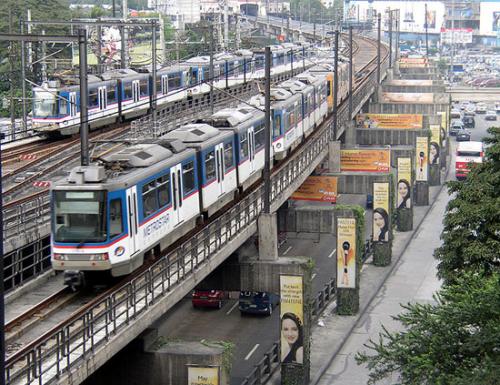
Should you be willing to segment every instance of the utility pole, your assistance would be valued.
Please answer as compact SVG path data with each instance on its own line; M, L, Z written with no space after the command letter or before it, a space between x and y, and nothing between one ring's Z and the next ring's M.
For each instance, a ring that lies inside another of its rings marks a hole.
M87 166L90 164L88 131L88 106L87 101L88 89L87 66L87 38L85 29L78 29L79 55L79 66L80 88L80 120L81 156L81 166Z
M25 83L26 75L26 44L24 40L21 43L21 75L22 97L22 125L23 133L27 133L27 116L26 95L26 81ZM24 23L22 17L20 20L20 30L21 34L24 34Z
M128 66L128 31L127 27L122 27L121 32L121 51L122 49L121 56L122 61L121 65L121 68L127 68ZM122 0L122 17L123 21L127 21L128 17L128 4L127 0Z
M271 67L272 63L271 48L266 45L265 52L265 163L263 172L264 186L264 205L263 212L270 215L271 177L270 163L271 151L271 101L270 103L271 95Z
M377 18L377 85L379 85L381 80L381 28L381 13L378 13Z
M112 0L112 17L115 18L116 18L116 0Z
M333 138L331 138L331 142L337 140L337 124L338 102L338 57L339 35L339 30L337 29L334 36L335 45L334 58L334 80L333 101L334 105L333 106Z
M224 16L224 49L226 49L226 51L229 47L229 36L228 38L229 28L228 11L227 0L224 0L224 7L223 9L224 13L223 18Z
M45 59L47 55L46 49L47 43L46 45L46 41L42 41L42 54L41 63L42 77L42 81L46 81L48 80L47 73L47 64ZM42 30L42 35L45 35L45 30Z
M215 113L214 112L214 97L213 93L214 89L213 82L214 84L214 29L213 22L210 26L210 60L209 67L210 89L210 106L211 114Z
M349 81L349 97L348 101L349 113L349 120L353 119L352 118L353 108L352 91L353 93L353 80L352 82L353 74L353 29L352 25L349 28Z
M452 20L451 27L451 40L450 61L450 85L452 88L453 84L454 74L453 68L454 56L454 16L455 4L455 0L452 0L451 16Z
M102 54L102 38L101 40L102 34L102 28L100 24L99 23L96 27L97 39L97 73L100 74L105 71L103 69ZM100 21L100 19L97 20Z
M28 42L28 64L32 70L33 56L32 47L32 43L30 42ZM29 8L27 11L27 21L31 21L31 11ZM30 34L31 34L31 24L28 24L27 27L27 33Z
M241 30L240 19L237 13L234 15L235 19L235 37L236 41L235 42L235 46L236 50L239 50L241 46Z
M392 68L392 12L393 11L389 10L389 68Z
M13 76L14 66L14 46L11 41L9 44L9 59L10 81L10 109L11 131L11 139L14 140L15 138L15 107L14 100L15 76ZM13 23L12 10L10 7L8 12L9 22L9 33L12 34L13 32ZM0 283L3 284L3 282Z
M161 49L160 47L162 58L161 63L165 63L167 59L166 47L165 40L165 26L164 19L160 13L159 15L160 37L160 43Z
M157 94L157 40L156 36L157 28L157 21L153 19L151 20L152 38L152 84L151 101L150 105L151 111L153 118L154 122L156 118Z
M429 53L428 36L428 16L427 3L425 3L425 34L426 50L426 54L427 58L429 57Z

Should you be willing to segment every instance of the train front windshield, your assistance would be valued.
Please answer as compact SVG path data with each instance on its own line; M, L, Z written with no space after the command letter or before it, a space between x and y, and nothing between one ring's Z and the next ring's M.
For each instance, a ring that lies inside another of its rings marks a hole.
M104 191L54 191L53 194L53 238L55 242L70 243L97 243L106 241L107 237L106 228L106 199Z
M38 118L53 117L57 115L57 101L56 94L46 91L34 91L33 98L33 117Z

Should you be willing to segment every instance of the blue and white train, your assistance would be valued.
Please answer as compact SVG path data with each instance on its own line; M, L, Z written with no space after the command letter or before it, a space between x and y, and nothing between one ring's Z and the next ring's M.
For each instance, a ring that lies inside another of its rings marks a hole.
M195 227L197 221L218 211L261 177L264 165L265 133L265 117L260 105L261 97L254 97L247 103L234 108L222 109L201 123L188 124L153 140L146 140L123 147L118 151L102 157L97 164L73 169L67 179L53 185L51 193L52 207L52 265L55 270L65 270L68 285L79 285L82 272L109 271L113 277L129 274L141 265L148 255L155 255ZM276 159L282 159L318 126L333 109L332 95L333 83L332 73L306 71L272 89L272 142L271 155ZM341 94L339 101L347 96Z
M89 128L92 129L147 114L152 98L153 79L151 73L141 73L128 69L118 69L106 72L99 76L88 76L88 87ZM32 116L33 128L36 132L54 136L68 136L79 132L80 118L80 97L78 85L61 85L59 81L49 81L38 87L33 87L33 99ZM157 91L156 100L159 107L172 102L185 99L190 96L209 92L209 56L199 56L183 62L178 65L162 68L157 71L156 81ZM224 53L215 55L214 66L214 85L218 88L225 88L264 77L264 53L241 50L233 54ZM315 52L313 48L286 43L284 46L272 46L273 63L272 76L287 72L292 68L299 70L302 66L302 57L312 58Z

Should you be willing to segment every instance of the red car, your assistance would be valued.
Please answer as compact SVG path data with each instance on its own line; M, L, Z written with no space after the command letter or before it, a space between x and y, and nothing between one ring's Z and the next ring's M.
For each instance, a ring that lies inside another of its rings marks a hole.
M221 309L227 297L225 292L221 290L194 290L192 294L192 303L193 307L211 307Z

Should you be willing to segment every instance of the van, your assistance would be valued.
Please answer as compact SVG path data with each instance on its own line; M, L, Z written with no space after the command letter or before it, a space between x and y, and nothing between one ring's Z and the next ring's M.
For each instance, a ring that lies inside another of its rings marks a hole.
M452 110L450 113L450 120L453 120L458 119L458 120L462 119L462 113L458 110Z
M240 291L239 300L239 309L241 313L254 314L260 314L271 315L275 306L276 307L279 303L279 296L273 293L266 292L262 292Z
M457 180L465 179L467 175L470 171L469 163L482 163L484 155L484 146L482 142L474 141L470 141L466 142L460 142L457 147L456 157L455 164L455 171Z

